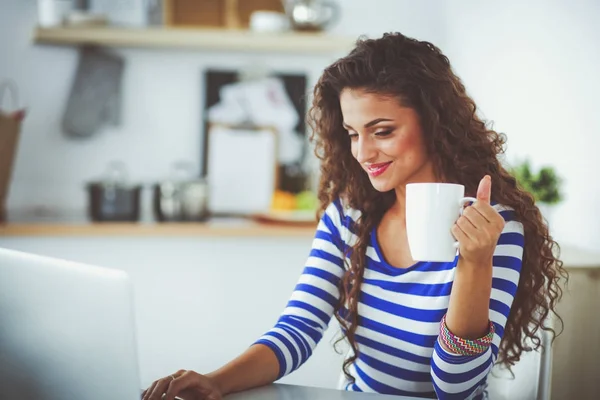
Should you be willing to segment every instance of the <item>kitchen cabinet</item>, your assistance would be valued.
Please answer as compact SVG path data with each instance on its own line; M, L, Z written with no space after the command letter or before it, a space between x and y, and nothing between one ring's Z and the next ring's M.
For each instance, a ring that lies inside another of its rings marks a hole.
M564 323L564 331L556 339L553 349L552 399L560 400L565 399L597 399L600 392L600 321L599 315L600 307L600 260L598 260L595 267L580 267L568 268L570 276L568 285L557 308Z

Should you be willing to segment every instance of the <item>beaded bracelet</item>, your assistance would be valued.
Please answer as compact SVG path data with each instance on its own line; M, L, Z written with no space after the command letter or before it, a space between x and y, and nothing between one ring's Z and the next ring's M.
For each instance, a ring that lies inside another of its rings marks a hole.
M464 339L456 336L450 332L446 324L446 315L444 315L441 321L440 332L440 337L444 345L454 353L460 355L472 356L480 354L486 351L490 346L494 335L495 329L494 324L489 320L489 330L487 334L481 338L472 340Z

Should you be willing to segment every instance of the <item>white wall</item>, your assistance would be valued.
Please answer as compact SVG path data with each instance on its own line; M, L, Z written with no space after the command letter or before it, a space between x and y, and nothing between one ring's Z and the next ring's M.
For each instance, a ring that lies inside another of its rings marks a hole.
M507 161L514 161L528 155L536 166L552 164L564 178L566 199L555 211L553 231L560 242L568 242L592 249L600 249L600 214L592 210L600 201L600 181L594 176L600 165L597 149L600 145L600 120L598 116L598 94L600 90L600 3L596 0L568 1L552 0L485 2L470 0L448 0L446 7L447 27L444 50L485 116L495 122L494 127L508 135Z
M325 66L342 54L323 56L207 52L197 51L122 49L116 51L126 57L127 66L124 78L123 125L117 128L108 128L88 140L69 140L60 132L60 123L77 62L75 49L33 45L30 39L36 20L36 0L0 0L0 77L9 77L17 81L21 90L23 103L29 109L16 162L8 210L30 208L41 205L59 208L85 208L84 182L100 177L110 159L120 159L126 162L132 180L151 182L164 178L168 173L172 162L183 159L200 166L200 115L203 105L202 69L208 67L236 68L258 63L280 71L307 72L312 86ZM384 31L400 29L408 34L435 41L442 39L442 12L420 2L389 0L379 0L376 7L364 8L364 2L358 0L344 1L344 15L334 32L354 37L361 34L378 35Z

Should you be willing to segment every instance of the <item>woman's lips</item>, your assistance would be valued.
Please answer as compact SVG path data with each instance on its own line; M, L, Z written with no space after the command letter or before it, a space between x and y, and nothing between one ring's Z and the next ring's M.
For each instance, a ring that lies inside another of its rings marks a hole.
M388 162L384 163L373 164L366 166L367 170L367 171L372 177L376 177L384 173L391 163L392 162Z

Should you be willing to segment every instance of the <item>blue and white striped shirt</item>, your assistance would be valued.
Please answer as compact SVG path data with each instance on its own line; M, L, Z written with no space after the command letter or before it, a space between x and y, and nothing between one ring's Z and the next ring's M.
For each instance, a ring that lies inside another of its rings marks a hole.
M492 345L486 352L475 356L461 356L446 351L438 341L440 321L447 311L458 257L453 263L419 262L406 269L396 268L386 263L377 242L374 228L366 254L367 263L361 287L356 334L359 356L349 369L356 382L344 384L346 390L410 396L426 398L453 399L480 398L487 376L495 361L507 319L518 285L522 261L524 240L522 224L514 219L514 211L498 205L494 205L506 222L493 256L493 277L489 317L496 327ZM339 298L338 283L345 270L343 258L344 250L356 243L354 225L361 211L345 208L338 199L328 207L319 223L311 251L300 279L287 305L275 326L256 342L267 346L273 350L280 364L279 379L295 370L307 360L327 328Z

